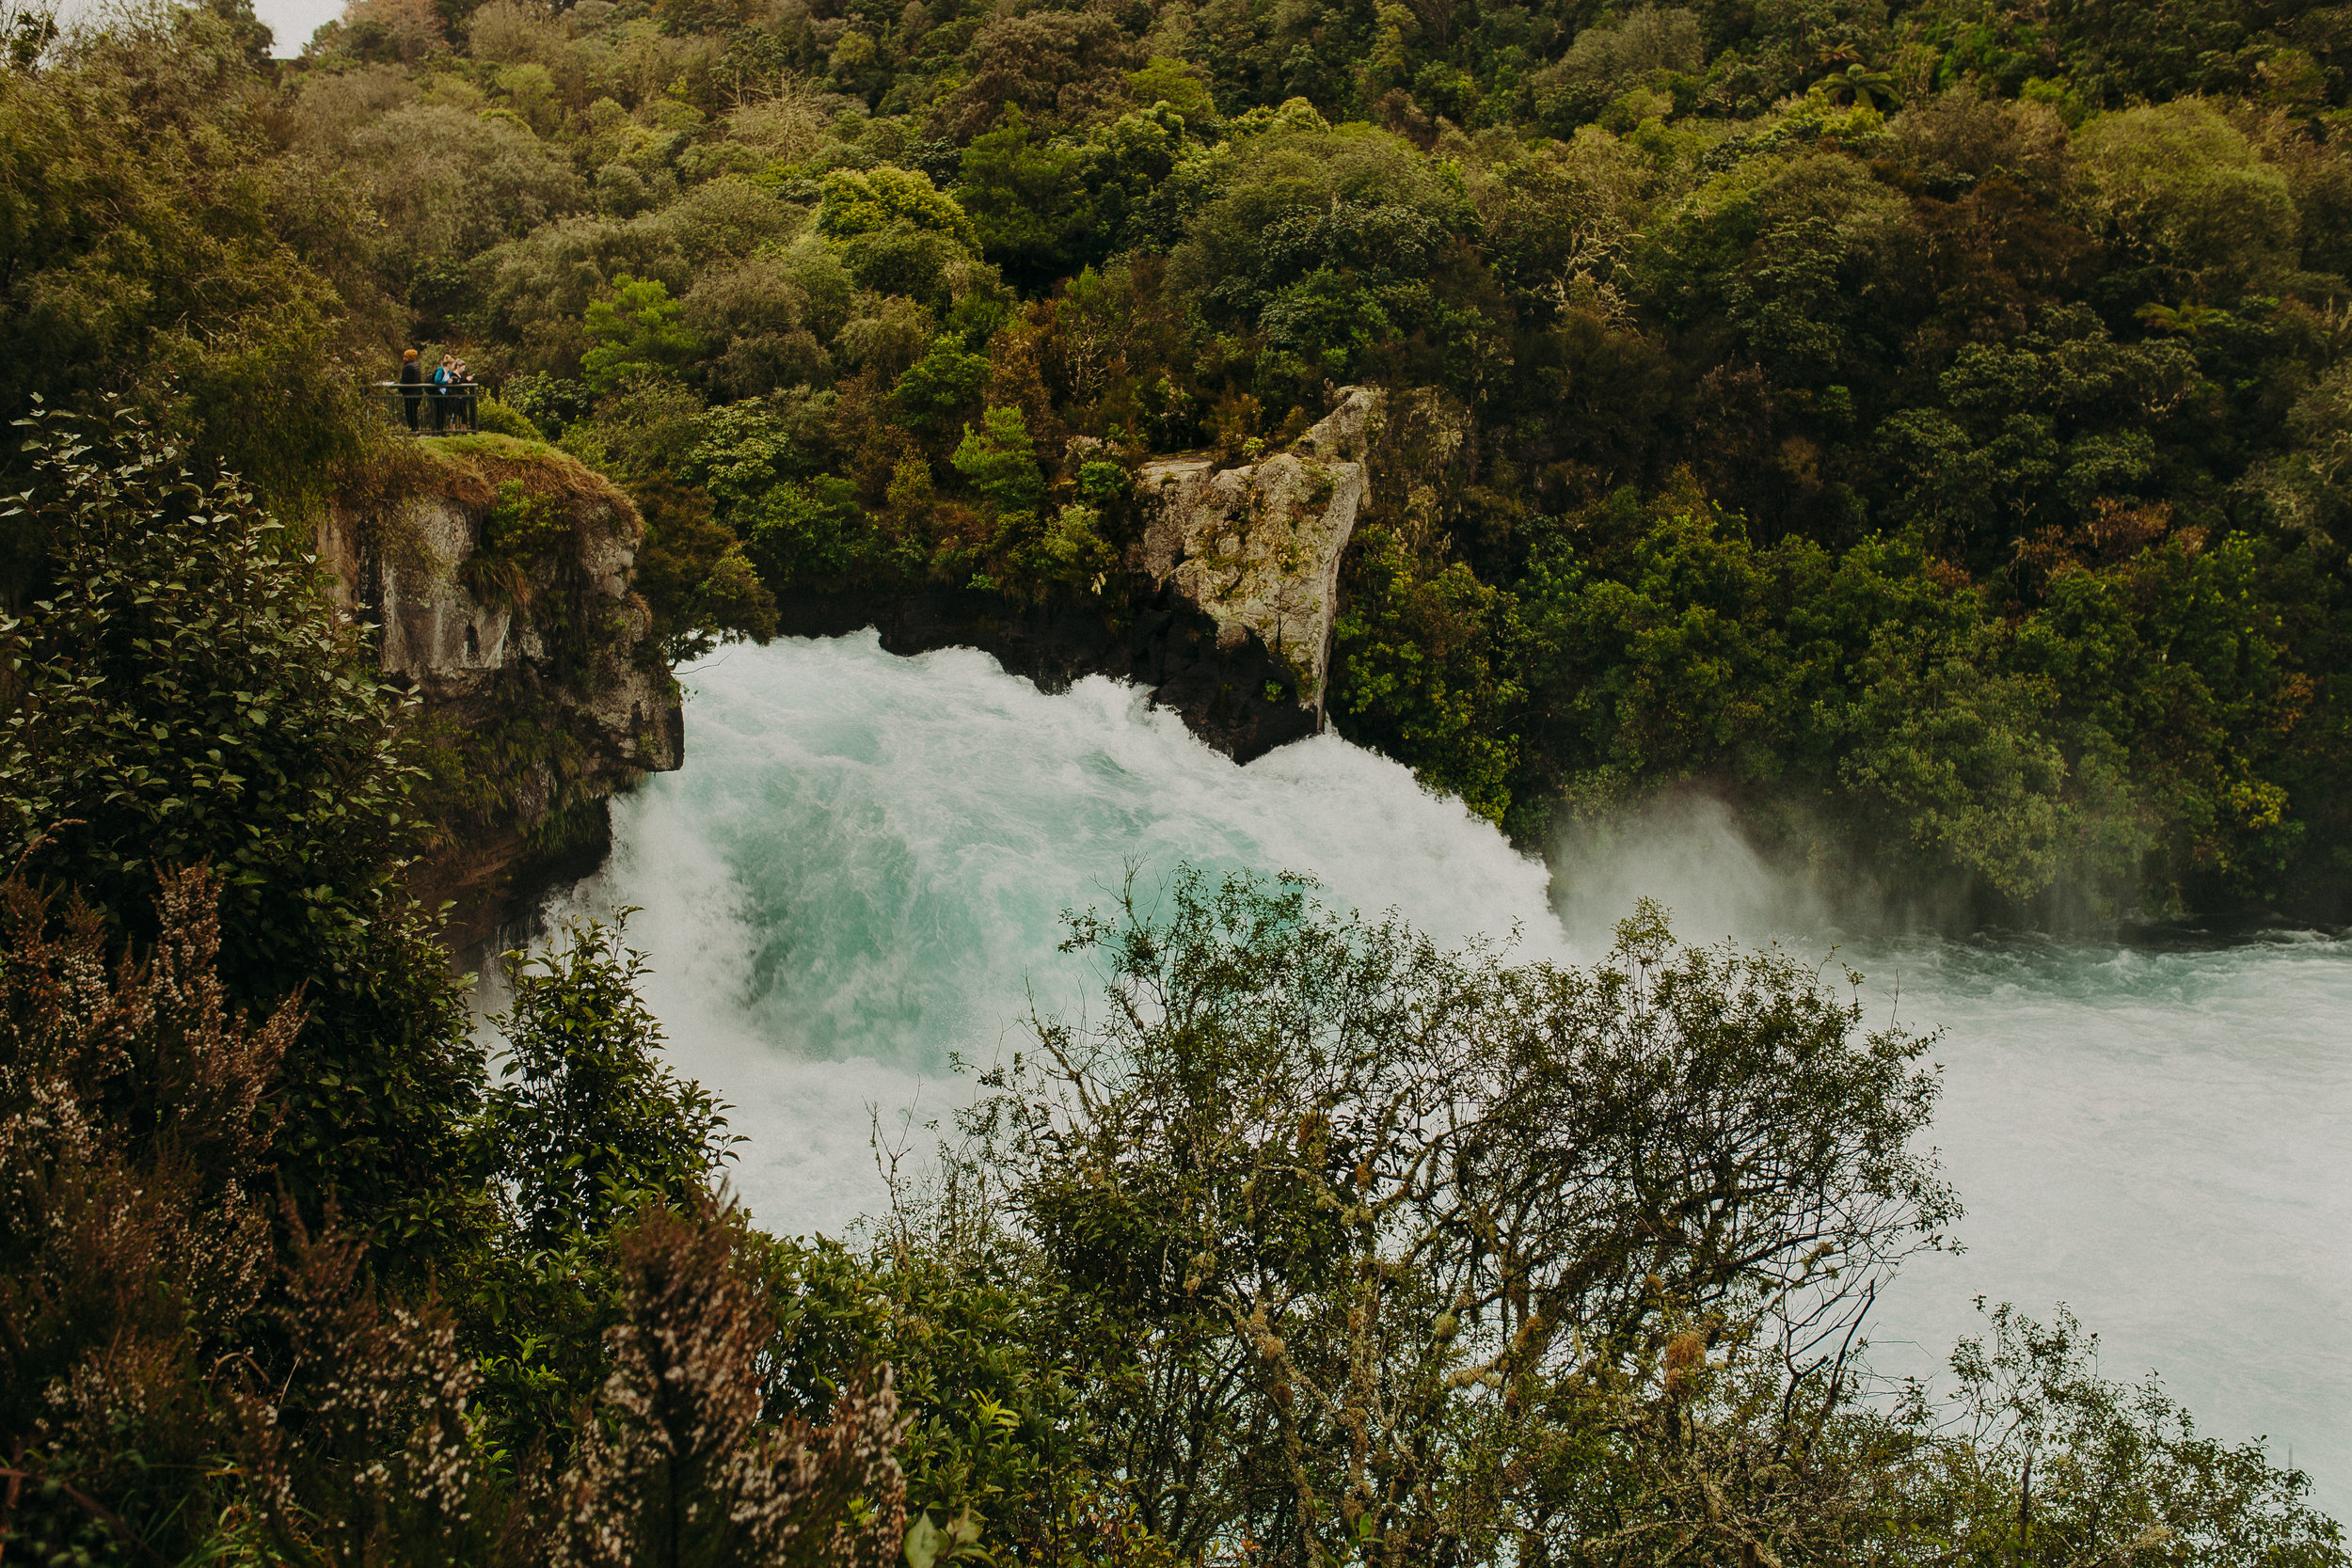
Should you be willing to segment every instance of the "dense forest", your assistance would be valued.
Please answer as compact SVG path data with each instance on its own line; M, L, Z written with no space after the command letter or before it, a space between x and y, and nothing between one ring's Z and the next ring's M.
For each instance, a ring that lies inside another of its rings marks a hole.
M287 62L241 0L130 11L76 31L11 10L0 74L0 404L12 420L0 556L0 1556L28 1563L1094 1564L2344 1564L2341 1531L2262 1448L2202 1434L2157 1386L2103 1380L2089 1333L1996 1307L1936 1388L1875 1379L1865 1315L1877 1282L1960 1212L1920 1143L1937 1091L1926 1037L1867 1026L1843 977L1776 956L1680 946L1650 909L1589 969L1524 962L1327 909L1310 882L1188 874L1070 922L1102 999L995 1065L925 1177L878 1138L893 1202L850 1240L781 1239L726 1203L727 1108L665 1069L625 928L583 927L509 967L509 1010L478 1031L406 870L438 832L437 752L311 559L303 521L389 483L407 442L369 392L410 345L470 359L486 430L557 445L627 490L651 526L636 577L670 656L776 633L803 604L942 591L1117 618L1145 458L1196 449L1241 462L1293 439L1350 383L1387 392L1372 500L1345 562L1331 716L1527 843L1665 789L1708 788L1792 849L1945 886L2012 917L2334 903L2345 874L2352 340L2351 10L2239 0L1915 6L1805 0L1678 8L1282 0L1049 5L362 0Z
M1812 0L1608 12L1587 6L847 7L364 2L280 65L235 8L183 21L180 47L95 42L41 53L39 19L23 21L9 92L6 400L165 387L196 442L278 500L321 487L366 437L351 383L389 377L403 343L458 349L499 395L501 427L556 440L628 488L656 529L639 577L675 651L769 627L810 593L874 603L940 586L1120 616L1140 458L1203 448L1237 461L1295 436L1352 381L1391 393L1372 506L1348 554L1329 709L1336 724L1540 848L1563 827L1678 788L1720 794L1787 848L2020 921L2270 907L2332 914L2352 852L2344 657L2352 170L2342 142L2352 20L2342 8L2215 1L2033 8Z

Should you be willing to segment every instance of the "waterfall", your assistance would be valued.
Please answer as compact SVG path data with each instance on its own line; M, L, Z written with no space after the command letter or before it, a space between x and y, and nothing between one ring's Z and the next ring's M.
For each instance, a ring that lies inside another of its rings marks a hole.
M882 1198L868 1143L872 1116L920 1153L973 1090L952 1061L982 1065L1023 1045L1028 1011L1072 1012L1094 1000L1098 981L1057 949L1062 911L1108 904L1131 872L1146 895L1175 864L1311 873L1332 904L1399 912L1444 942L1513 933L1525 957L1592 958L1634 895L1661 896L1687 938L1761 937L1779 925L1798 951L1823 951L1816 912L1769 875L1722 813L1691 807L1581 856L1557 894L1544 865L1390 761L1324 735L1237 768L1131 688L1095 678L1051 696L968 649L896 658L867 635L726 649L691 670L687 765L616 802L612 861L550 912L597 915L636 905L628 930L655 965L646 996L668 1028L675 1064L732 1102L744 1147L736 1181L757 1218L779 1231L838 1230ZM2130 1378L2154 1366L2217 1435L2267 1434L2316 1474L2322 1505L2352 1503L2352 1186L2343 1165L2352 1117L2352 946L2322 938L2169 953L2041 942L1880 941L1848 935L1837 956L1863 971L1871 1021L1947 1029L1934 1050L1948 1087L1933 1137L1970 1211L1958 1232L1971 1250L1908 1268L1877 1316L1881 1365L1931 1373L1981 1293L2042 1316L2062 1300L2103 1335L2105 1370Z

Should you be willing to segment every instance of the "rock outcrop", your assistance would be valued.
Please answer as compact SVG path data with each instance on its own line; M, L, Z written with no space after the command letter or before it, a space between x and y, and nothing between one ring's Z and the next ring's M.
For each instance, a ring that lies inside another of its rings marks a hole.
M1382 404L1376 389L1343 388L1336 408L1291 447L1245 466L1219 470L1205 457L1174 457L1145 464L1139 477L1151 521L1132 562L1175 602L1210 620L1217 652L1239 655L1253 643L1289 677L1279 682L1290 702L1321 722L1337 598L1340 562L1370 485L1366 456Z
M647 641L652 616L630 581L644 524L624 494L564 453L538 444L483 435L419 444L393 482L376 496L339 498L316 526L316 547L352 613L375 626L383 670L421 694L420 724L434 765L425 802L438 821L442 842L413 877L426 902L453 901L449 935L453 947L485 936L516 899L549 876L596 864L609 838L609 796L649 772L676 769L683 756L683 720L677 685Z
M945 646L978 646L1051 691L1090 673L1107 674L1152 687L1154 705L1175 712L1208 742L1243 762L1322 728L1340 562L1371 482L1365 458L1381 419L1381 395L1372 388L1342 388L1332 412L1286 449L1223 470L1208 456L1174 456L1147 463L1138 474L1143 531L1126 558L1134 592L1108 606L1022 610L986 594L943 588L877 602L866 596L785 593L778 597L787 631L833 636L874 625L886 649L909 654Z

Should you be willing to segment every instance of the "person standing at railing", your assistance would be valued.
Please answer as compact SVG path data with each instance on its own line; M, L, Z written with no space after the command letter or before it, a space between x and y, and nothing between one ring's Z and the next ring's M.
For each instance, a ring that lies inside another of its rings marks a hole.
M475 428L475 401L477 388L471 378L466 362L460 357L453 363L453 388L458 400L455 412L466 429L469 432Z
M405 350L398 380L406 426L412 433L418 430L420 403L423 395L423 378L419 362L418 351L412 348Z
M445 354L439 364L432 373L429 395L432 401L432 422L435 434L445 434L450 404L453 395L453 359Z

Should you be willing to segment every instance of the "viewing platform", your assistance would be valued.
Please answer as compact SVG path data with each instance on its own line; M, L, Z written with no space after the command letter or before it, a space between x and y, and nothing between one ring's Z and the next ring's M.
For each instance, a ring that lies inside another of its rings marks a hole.
M396 381L381 381L372 384L378 408L390 421L420 436L469 433L477 429L480 384L469 379L439 386L429 383L406 384Z

